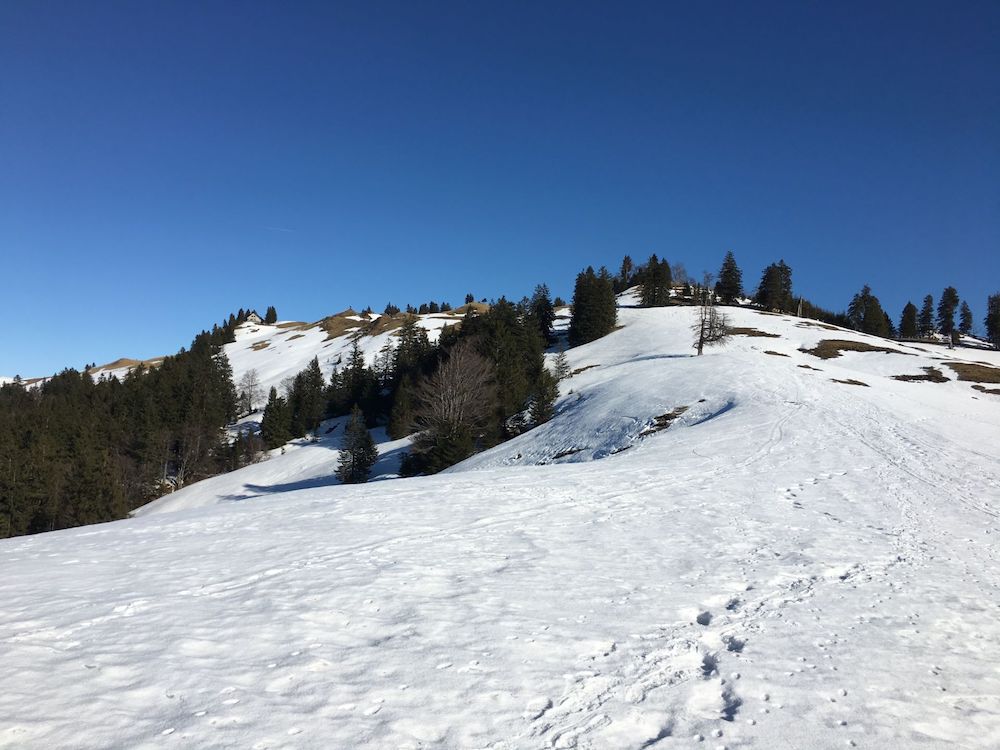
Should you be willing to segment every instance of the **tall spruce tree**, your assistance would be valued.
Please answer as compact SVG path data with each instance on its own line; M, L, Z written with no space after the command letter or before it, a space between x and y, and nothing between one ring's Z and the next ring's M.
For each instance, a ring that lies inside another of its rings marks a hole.
M261 422L261 436L265 446L269 450L282 446L291 439L291 414L285 399L279 396L276 387L271 387Z
M716 285L716 293L723 304L732 304L738 299L743 297L742 274L736 263L733 253L728 251L720 268L719 279Z
M987 314L984 320L987 338L995 348L1000 349L1000 292L988 296L987 307Z
M339 457L338 466L336 474L339 480L344 483L362 483L367 481L378 456L377 447L366 426L364 417L359 407L355 406L352 410L350 419L347 425Z
M653 307L669 305L672 280L670 266L666 260L660 260L654 252L647 262L641 274L640 291L640 298L642 306Z
M966 336L970 336L972 333L974 324L973 315L971 309L966 301L962 301L959 314L959 324L958 328L961 333Z
M546 344L552 344L555 340L553 326L555 319L555 313L548 287L544 283L536 286L529 303L529 313L537 327L539 332Z
M892 326L878 299L871 291L870 287L866 284L859 293L854 296L848 307L847 315L848 321L851 327L861 332L883 337L890 337L892 333Z
M902 312L899 325L899 338L904 339L910 339L917 338L919 333L918 318L918 311L916 307L913 303L908 301Z
M764 271L754 300L765 309L786 312L791 311L794 301L792 294L792 275L791 268L781 259L778 263L769 265Z
M572 311L568 335L570 346L577 346L597 339L611 332L616 324L617 311L613 289L608 278L599 277L591 266L577 276L572 304Z
M932 295L926 295L923 301L918 320L919 336L925 338L929 337L935 332L934 325L934 305Z
M939 332L944 335L950 337L955 330L955 325L954 316L959 304L959 297L956 289L951 286L947 286L944 290L938 304L937 313L937 324Z
M268 306L265 314L264 321L265 324L272 325L276 323L278 318L275 306Z

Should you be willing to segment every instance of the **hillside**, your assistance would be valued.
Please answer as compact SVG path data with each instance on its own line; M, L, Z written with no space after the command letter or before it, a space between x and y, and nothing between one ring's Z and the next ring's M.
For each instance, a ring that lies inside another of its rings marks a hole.
M1000 410L999 353L894 343L790 317L736 309L732 322L742 334L700 358L691 356L691 308L620 309L620 331L569 352L571 367L553 421L432 477L333 487L338 429L259 464L188 487L148 506L130 520L1 542L0 637L8 648L0 670L0 747L616 748L729 747L987 747L1000 745L1000 676L993 657L1000 632ZM227 349L236 377L252 366L267 384L279 382L320 352L329 368L345 345L306 328L290 333L244 329ZM391 476L399 445L382 442L383 476Z

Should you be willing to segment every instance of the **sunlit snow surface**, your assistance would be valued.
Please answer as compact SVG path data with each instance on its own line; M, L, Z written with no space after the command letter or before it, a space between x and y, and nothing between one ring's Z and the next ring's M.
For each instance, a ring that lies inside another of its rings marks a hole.
M435 477L335 487L336 433L233 474L189 487L128 521L0 542L0 746L24 748L844 748L1000 747L1000 397L975 391L966 382L910 383L889 379L930 365L955 378L938 358L960 357L1000 365L997 353L895 346L908 354L856 353L826 361L798 351L824 338L875 339L801 324L795 319L736 310L734 324L779 334L778 338L742 337L699 358L691 356L690 309L621 310L621 331L568 353L573 370L591 366L563 383L557 416L548 424ZM689 407L667 430L644 436L656 416Z

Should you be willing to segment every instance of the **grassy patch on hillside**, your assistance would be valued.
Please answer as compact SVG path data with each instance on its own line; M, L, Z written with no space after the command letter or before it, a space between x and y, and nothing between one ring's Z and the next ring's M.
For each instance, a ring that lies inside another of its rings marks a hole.
M957 375L959 380L979 383L1000 384L1000 368L993 366L969 363L953 362L947 362L947 366L951 368Z
M804 352L822 359L830 359L840 357L844 351L860 352L876 352L900 354L911 356L915 355L895 349L871 345L865 342L833 339L821 340L813 349L799 349Z
M358 329L361 325L358 321L346 318L345 315L355 315L352 309L333 316L326 317L315 324L327 333L327 340L338 338L342 336L349 331Z
M948 382L949 378L943 374L940 370L932 366L921 368L924 370L924 374L901 375L891 376L896 380L907 382L926 382L941 383Z
M832 330L834 331L841 330L836 326L816 321L804 320L796 323L796 327L809 328L819 328L827 330Z
M574 376L583 372L590 369L595 368L601 366L598 364L593 364L578 368L574 370L570 373L570 377Z
M264 341L262 342L258 342L252 345L251 348L254 351L259 351L269 347L270 343L269 341Z
M733 327L728 330L731 335L738 335L750 337L780 338L780 335L761 331L757 329L745 327Z
M831 379L831 382L850 385L869 387L867 383L853 379Z
M771 350L767 350L762 353L769 355L784 357L790 357L788 356L790 355Z
M971 386L973 389L983 393L988 394L996 395L1000 396L1000 389L993 389L987 388L982 385L976 384Z
M799 364L798 367L801 368L816 371L823 371L819 368L816 368L811 366L807 364Z

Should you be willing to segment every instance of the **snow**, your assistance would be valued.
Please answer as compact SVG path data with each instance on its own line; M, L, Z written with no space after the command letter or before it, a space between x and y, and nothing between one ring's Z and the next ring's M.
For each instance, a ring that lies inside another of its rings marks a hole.
M557 748L1000 747L1000 675L995 656L1000 636L1000 397L974 391L967 382L900 382L889 377L933 365L954 376L937 358L969 355L936 347L905 354L851 353L825 361L800 351L828 337L885 344L857 333L803 326L795 318L734 310L733 324L777 334L778 338L738 337L723 347L692 357L689 309L621 310L622 330L567 353L573 370L596 364L565 381L554 420L435 477L333 486L337 431L243 470L177 492L125 521L1 542L0 747L105 748ZM282 378L277 357L256 359L263 378ZM665 431L648 432L656 417L689 406ZM999 353L978 351L970 358L1000 365Z

